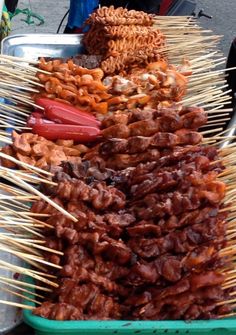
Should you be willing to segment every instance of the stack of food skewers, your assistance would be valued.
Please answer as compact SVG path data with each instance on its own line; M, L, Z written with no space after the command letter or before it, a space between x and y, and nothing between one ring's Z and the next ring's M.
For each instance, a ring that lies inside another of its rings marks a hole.
M218 36L213 36L199 27L194 19L173 17L165 18L154 17L144 13L111 8L100 8L89 18L90 30L84 35L84 44L89 55L67 60L41 60L33 62L6 56L0 56L0 93L8 100L8 104L2 104L1 128L13 128L12 134L2 130L0 138L5 144L0 153L2 178L10 183L1 182L0 187L5 193L1 198L1 225L6 232L0 234L1 249L22 259L31 267L17 267L0 259L0 267L34 278L34 284L23 279L1 278L2 289L36 304L36 308L23 302L18 306L30 309L37 315L50 319L61 320L185 320L220 318L234 315L235 299L235 207L233 203L235 198L234 181L236 177L234 143L221 149L221 145L231 140L224 129L230 118L230 97L223 70L215 69L224 61L217 49ZM36 290L35 296L30 295L32 287Z

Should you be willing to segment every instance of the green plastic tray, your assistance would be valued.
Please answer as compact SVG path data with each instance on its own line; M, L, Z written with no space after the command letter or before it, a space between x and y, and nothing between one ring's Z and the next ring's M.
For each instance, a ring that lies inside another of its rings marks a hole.
M139 334L185 334L208 334L213 332L216 335L227 335L236 334L236 319L213 320L207 321L195 321L191 322L177 321L120 321L56 321L44 319L33 315L31 311L25 310L23 314L24 316L24 321L34 329L37 335L48 335L61 334L65 335L80 334L120 334L124 335Z
M132 335L141 334L139 335L166 334L170 335L177 334L206 335L212 333L215 335L236 335L236 318L232 318L216 320L202 321L201 320L188 322L182 321L58 321L50 320L34 315L31 310L23 310L23 317L24 321L35 330L35 335L55 335L59 334L68 335L84 335L88 334L99 335L109 335L113 334ZM34 279L25 276L25 280L29 283L34 284ZM32 302L25 300L24 303L31 306L35 306L36 305ZM34 292L32 289L32 295L26 295L31 298L34 298Z
M234 318L218 320L185 322L186 321L59 321L49 320L33 315L32 311L24 310L23 315L24 321L35 330L35 335L49 335L64 334L62 335L91 334L98 335L119 334L125 335L142 334L148 335L155 334L199 334L203 335L213 333L216 335L236 335L236 319ZM28 303L29 305L33 305L32 303Z

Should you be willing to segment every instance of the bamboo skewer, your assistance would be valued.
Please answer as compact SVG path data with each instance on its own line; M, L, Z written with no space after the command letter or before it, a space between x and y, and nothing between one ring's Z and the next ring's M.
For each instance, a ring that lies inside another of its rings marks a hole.
M42 304L38 301L27 296L16 292L6 288L0 287L0 290L11 294L18 297L23 298L25 300L27 300L34 303L38 305L40 305Z
M43 258L32 254L29 255L29 254L17 251L8 247L4 247L2 243L1 246L1 250L12 254L22 259L28 261L26 262L33 261L35 266L36 264L38 268L37 262L45 265L59 269L62 269L62 267L58 265L51 263L42 259Z
M17 107L15 106L5 104L1 102L0 103L0 107L6 109L7 111L11 111L17 114L21 115L25 117L28 117L30 112L23 111Z
M18 123L24 125L25 125L25 121L21 120L23 119L17 119L19 118L12 117L8 115L9 116L2 114L1 113L1 118L9 120L11 120L16 123Z
M2 208L6 211L4 211L5 216L7 213L14 214L15 214L16 218L17 216L19 221L26 222L30 222L34 223L34 226L39 226L45 228L45 227L49 228L53 228L53 226L49 224L39 220L36 218L34 217L37 216L38 215L32 215L33 217L33 219L30 214L36 214L38 213L34 213L28 212L30 213L24 212L18 212L11 210L8 208L4 206L0 205L0 208ZM41 214L44 216L46 215ZM23 218L21 219L18 218Z
M9 236L3 235L1 233L0 238L0 245L3 245L3 247L5 246L6 248L9 247L14 251L18 252L28 252L30 256L32 254L40 257L43 255L39 252L38 252L36 248L31 248L33 247L27 246L30 244L24 244L22 240L22 238L19 242L16 238L13 238ZM23 254L22 257L24 257Z
M16 61L15 57L14 59L5 58L7 57L0 55L0 61L7 63L15 67L17 67L23 69L27 69L29 71L34 73L39 72L50 75L51 73L47 71L28 65L24 64L23 66L20 62L16 62ZM39 63L37 62L34 64L36 65Z
M34 248L42 250L59 255L63 255L63 252L57 251L57 250L42 246L43 245L37 245L37 244L32 242L28 242L28 241L24 239L20 239L19 242L26 245L30 246ZM16 238L9 237L5 236L1 233L0 234L0 240L1 238L2 237L10 242L14 243L18 243L18 239ZM30 249L28 250L32 250L34 249ZM34 241L37 242L37 240ZM21 246L22 245L18 244L19 245Z
M3 159L9 160L14 163L20 166L21 166L27 170L31 171L35 173L37 172L43 174L45 174L49 176L53 176L51 175L53 174L45 170L43 170L37 167L35 167L29 164L18 160L13 157L8 155L1 152L0 153L0 157L5 158Z
M226 314L218 316L219 319L226 318L230 318L235 316L236 314L236 313L229 313L227 314Z
M58 184L47 179L40 178L36 176L31 174L27 174L26 172L21 172L17 170L16 169L15 174L18 175L24 180L29 181L32 183L37 183L35 184L42 183L48 184L50 185L55 186ZM0 174L1 176L1 171L11 172L11 169L0 166Z
M38 196L45 201L62 213L64 215L70 219L75 222L77 222L77 219L72 215L66 211L60 206L42 193L28 184L12 173L11 172L7 172L9 177L19 185L25 189Z
M10 205L15 208L26 209L30 209L30 206L25 204L25 203L20 202L14 199L13 200L12 198L11 203ZM8 204L10 203L6 203L4 200L1 200L0 203Z
M4 60L5 59L15 61L22 63L27 63L31 64L36 65L40 62L36 61L32 61L34 60L30 59L14 56L7 55L3 54L5 55L0 55L0 60Z
M5 282L7 283L11 283L16 284L20 286L31 288L33 290L37 289L37 290L45 292L51 292L51 289L49 288L43 287L38 285L32 284L18 280L6 277L0 276L0 280Z
M7 282L2 280L0 280L0 283L10 287L13 288L14 288L22 292L27 294L28 295L33 295L35 297L40 297L38 298L44 299L44 296L41 295L35 292L25 289L21 287ZM25 299L25 296L24 297Z
M37 274L33 271L29 269L26 269L26 268L14 265L11 264L2 260L0 260L0 267L3 266L7 267L10 271L16 272L21 274L26 275L40 281L45 283L46 284L50 286L57 287L58 287L58 284L49 280L42 276Z
M35 230L32 229L24 225L21 225L21 228L22 230L27 232L32 235L38 236L40 238L44 238L44 235L43 235ZM12 230L6 227L8 226L5 223L4 225L0 225L0 227L4 228L6 230L15 232L14 231L16 230Z
M0 88L1 86L5 87L9 87L13 89L14 91L14 89L18 90L22 90L36 93L39 93L39 90L36 90L36 89L25 86L24 86L13 84L9 82L8 83L1 79L0 80Z
M0 300L0 303L3 304L13 306L13 307L17 307L23 309L33 310L34 308L33 306L22 304L14 302L7 301L3 300Z
M8 69L4 70L0 65L0 73L6 74L14 78L19 78L19 74L23 74L21 73L16 74L16 71L12 72ZM41 84L36 81L34 81L28 78L24 77L21 76L21 80L32 84L40 87L44 87L45 86Z

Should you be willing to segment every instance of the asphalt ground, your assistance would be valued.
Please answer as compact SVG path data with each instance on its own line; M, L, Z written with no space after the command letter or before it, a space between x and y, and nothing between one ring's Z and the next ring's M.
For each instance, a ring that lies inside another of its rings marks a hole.
M206 14L212 15L214 17L210 20L206 18L200 18L201 25L208 29L210 29L217 35L223 35L222 42L221 40L220 47L223 52L227 57L231 43L234 37L236 37L236 0L224 0L226 1L218 0L197 0L197 5L198 9L203 8Z
M33 13L40 15L44 18L44 24L38 25L39 21L35 18L31 17L34 23L29 25L23 21L27 18L25 14L20 14L16 16L12 19L12 30L11 34L48 33L56 33L59 25L63 17L68 10L70 1L68 0L19 0L18 5L18 9L29 9ZM61 30L62 33L65 26L67 20L65 20Z

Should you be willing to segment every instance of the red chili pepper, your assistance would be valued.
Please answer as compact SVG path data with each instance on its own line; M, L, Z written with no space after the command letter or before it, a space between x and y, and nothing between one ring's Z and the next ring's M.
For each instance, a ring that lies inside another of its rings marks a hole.
M70 125L51 123L44 123L42 120L40 121L37 120L35 124L32 127L32 132L44 137L49 140L55 140L59 139L70 140L68 139L77 141L81 143L91 142L96 140L100 134L100 129L95 127L75 125Z
M95 127L99 127L101 123L91 114L87 112L79 110L79 109L75 107L70 105L64 104L60 102L46 98L36 98L35 103L44 108L44 113L47 118L58 123L71 124L89 126Z

